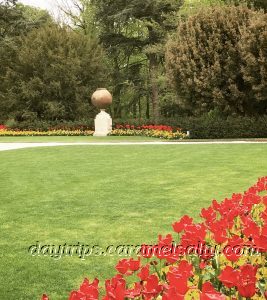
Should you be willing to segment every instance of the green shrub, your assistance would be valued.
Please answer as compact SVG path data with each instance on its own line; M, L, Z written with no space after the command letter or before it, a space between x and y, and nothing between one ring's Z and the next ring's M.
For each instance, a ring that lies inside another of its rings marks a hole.
M215 6L202 9L187 19L180 22L175 35L171 37L167 45L166 59L169 78L174 87L183 107L195 115L199 113L202 114L217 109L228 115L265 115L267 111L266 79L267 75L267 59L266 45L267 15L262 11L255 11L243 6Z

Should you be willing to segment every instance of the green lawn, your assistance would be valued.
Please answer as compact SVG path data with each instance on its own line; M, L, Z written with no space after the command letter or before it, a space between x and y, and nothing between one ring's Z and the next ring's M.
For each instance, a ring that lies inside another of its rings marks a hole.
M155 241L159 233L166 234L171 230L171 223L185 214L190 214L197 219L200 208L209 205L213 198L220 200L234 192L241 192L256 182L258 177L267 175L267 144L246 144L244 145L196 145L142 146L138 145L105 147L72 146L49 148L37 148L0 152L1 169L0 190L0 222L1 228L0 251L0 300L21 299L40 299L40 295L44 292L48 293L52 300L66 299L70 290L77 287L84 276L91 278L98 276L102 279L115 274L113 266L120 257L88 257L83 261L77 257L63 257L60 261L49 257L33 257L28 254L28 247L38 241L44 244L72 244L77 242L106 247L108 245L151 243Z

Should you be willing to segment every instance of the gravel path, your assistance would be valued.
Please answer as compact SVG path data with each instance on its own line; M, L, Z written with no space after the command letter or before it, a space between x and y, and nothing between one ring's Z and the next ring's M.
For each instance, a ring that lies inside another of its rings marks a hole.
M66 146L115 146L136 145L188 145L211 144L259 144L259 143L263 144L267 144L267 141L258 141L260 142L254 141L217 141L195 142L181 142L183 141L175 142L160 141L158 142L113 142L83 143L59 143L55 142L41 143L0 143L0 151L14 150L19 149L27 148L42 147Z

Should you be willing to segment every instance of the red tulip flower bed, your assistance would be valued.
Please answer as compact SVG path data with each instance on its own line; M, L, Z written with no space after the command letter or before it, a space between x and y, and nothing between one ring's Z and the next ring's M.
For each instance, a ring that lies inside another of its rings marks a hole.
M174 128L170 126L164 125L143 125L139 126L129 125L116 125L114 129L108 134L111 136L142 136L147 137L164 139L171 140L179 140L188 138L188 135L179 128ZM0 136L92 136L95 131L88 129L87 125L80 125L75 127L61 126L57 126L45 131L41 130L28 130L10 129L4 126L5 125L0 125Z
M267 177L259 179L257 183L242 194L233 194L231 198L218 203L215 199L208 208L202 208L200 215L203 221L195 224L192 218L185 216L172 224L173 232L164 236L159 235L157 245L143 245L140 250L140 257L120 260L116 266L117 273L113 278L106 280L104 290L100 287L97 278L92 283L86 278L77 291L72 291L68 300L91 300L100 299L100 294L105 293L102 299L107 300L139 299L150 300L154 299L171 300L193 299L208 300L214 299L218 300L229 299L237 300L244 299L266 299L267 265L266 257L267 249ZM49 296L43 295L43 300L47 300Z

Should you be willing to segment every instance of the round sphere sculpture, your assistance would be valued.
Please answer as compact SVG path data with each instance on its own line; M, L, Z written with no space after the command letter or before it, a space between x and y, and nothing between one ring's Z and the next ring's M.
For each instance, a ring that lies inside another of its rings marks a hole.
M106 109L110 104L111 106L112 100L112 96L109 91L105 88L98 88L93 94L91 98L91 101L93 105L100 109Z

